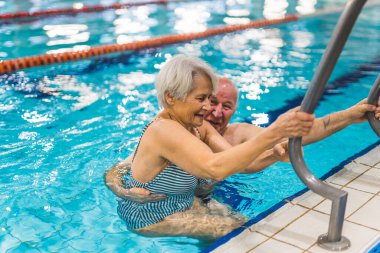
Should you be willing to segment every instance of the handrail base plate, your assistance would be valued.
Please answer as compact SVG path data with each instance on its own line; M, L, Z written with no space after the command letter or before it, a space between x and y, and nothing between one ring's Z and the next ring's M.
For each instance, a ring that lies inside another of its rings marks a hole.
M348 249L351 245L350 240L347 238L343 236L341 236L341 240L336 242L332 242L328 241L328 233L321 235L318 238L317 242L320 247L331 251L342 251Z

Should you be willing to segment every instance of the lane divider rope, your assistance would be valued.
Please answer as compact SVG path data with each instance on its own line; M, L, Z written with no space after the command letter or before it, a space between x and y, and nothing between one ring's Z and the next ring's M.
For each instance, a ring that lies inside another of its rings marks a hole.
M118 3L106 6L101 5L89 6L74 7L58 9L44 10L32 12L24 11L19 12L11 13L0 14L0 20L17 20L21 18L28 18L41 17L58 15L71 14L83 13L90 12L98 12L103 11L109 9L119 9L132 7L137 6L152 5L156 4L160 5L161 4L166 4L170 2L167 0L154 0L156 1L139 2L123 3L125 4Z
M246 24L224 26L222 27L212 28L202 32L183 34L162 36L146 40L122 44L117 44L94 46L84 50L69 52L50 54L45 54L6 60L0 60L0 74L7 73L23 69L60 63L76 61L98 56L126 51L135 51L144 49L161 47L165 46L208 37L226 33L230 33L247 29L263 27L278 24L296 21L300 19L313 17L340 12L344 7L343 5L341 8L337 7L321 9L311 14L306 14L302 15L292 14L280 19L262 20L256 20ZM368 7L380 4L380 0L369 0L365 7Z
M268 20L256 20L246 24L225 26L209 29L202 32L183 34L168 35L145 40L122 44L118 44L104 45L91 47L85 50L76 51L51 54L47 54L32 56L0 61L0 74L12 72L18 70L40 66L49 65L56 63L61 63L81 60L93 57L120 52L125 51L133 51L164 46L213 36L226 33L230 33L251 28L255 28L294 21L298 19L298 15L289 15L284 18Z

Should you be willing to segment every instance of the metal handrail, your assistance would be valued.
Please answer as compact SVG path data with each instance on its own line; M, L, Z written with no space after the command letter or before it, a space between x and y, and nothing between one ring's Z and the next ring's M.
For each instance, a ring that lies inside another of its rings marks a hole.
M379 96L380 96L380 76L379 74L369 94L368 99L368 103L373 105L377 105ZM367 115L370 125L376 134L380 137L380 122L379 120L375 118L374 112L368 112Z
M298 176L309 189L318 194L328 199L332 200L332 205L328 233L320 236L317 241L320 246L325 249L338 251L346 249L350 246L350 242L346 237L342 236L342 231L348 193L344 191L331 186L315 177L308 168L303 159L302 152L302 137L289 138L289 154L291 162L295 171ZM313 113L324 91L327 82L342 50L347 39L366 0L352 0L347 2L346 6L342 13L328 46L323 56L316 72L301 105L301 111L309 113Z

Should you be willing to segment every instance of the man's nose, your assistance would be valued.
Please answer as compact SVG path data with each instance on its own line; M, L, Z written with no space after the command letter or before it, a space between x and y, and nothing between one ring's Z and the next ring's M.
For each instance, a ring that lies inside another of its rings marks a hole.
M213 112L212 112L215 118L216 117L221 117L222 115L222 107L221 105L217 105L216 107L215 105Z

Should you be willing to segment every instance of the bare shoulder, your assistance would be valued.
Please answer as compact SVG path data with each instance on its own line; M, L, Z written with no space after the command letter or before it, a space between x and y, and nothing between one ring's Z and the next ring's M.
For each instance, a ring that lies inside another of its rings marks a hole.
M244 142L251 138L255 137L256 135L260 133L263 128L251 124L245 123L233 123L229 125L228 126L223 136L233 145L236 145Z
M180 124L179 123L172 120L166 119L158 119L151 123L152 124L148 127L147 131L154 133L154 134L169 133L174 130L181 130L182 128Z
M226 132L228 131L228 132L232 133L244 131L260 131L262 128L252 124L244 123L233 123L228 125Z
M145 135L148 137L147 139L152 142L154 146L165 144L166 145L176 145L186 139L192 136L180 123L175 121L167 119L158 119L152 123L148 128Z

